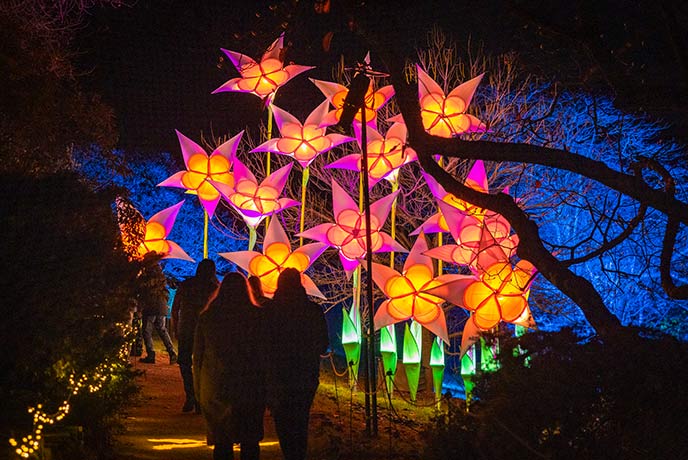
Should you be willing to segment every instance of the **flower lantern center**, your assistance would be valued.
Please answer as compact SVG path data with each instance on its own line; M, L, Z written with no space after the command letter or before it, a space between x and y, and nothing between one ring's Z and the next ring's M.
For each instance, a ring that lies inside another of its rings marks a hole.
M516 321L521 315L527 306L527 290L523 279L530 276L518 267L512 267L510 263L500 262L488 267L479 280L468 286L464 293L464 307L474 311L473 320L480 329L491 329L501 320L508 322Z

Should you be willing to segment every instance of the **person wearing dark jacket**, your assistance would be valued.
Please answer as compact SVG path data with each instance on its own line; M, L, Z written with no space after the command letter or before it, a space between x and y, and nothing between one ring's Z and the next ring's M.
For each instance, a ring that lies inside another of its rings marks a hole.
M194 334L200 312L204 309L217 293L219 282L216 275L216 265L211 259L203 259L198 265L194 276L181 283L177 291L172 308L172 329L178 341L178 362L185 392L185 402L182 409L183 412L189 412L195 409L199 412L199 407L194 392L192 362L192 356L194 344Z
M259 442L263 437L263 420L265 409L265 372L264 368L266 339L264 324L264 311L254 304L246 278L241 273L229 273L221 283L218 295L200 315L194 339L193 366L195 393L206 421L208 430L207 440L209 445L214 445L213 459L218 460L233 459L233 443L240 443L241 460L257 460L259 456Z
M307 298L305 289L302 285L300 271L288 267L279 275L277 289L272 300L266 303L264 307L267 318L268 333L270 346L268 357L268 399L283 455L286 460L302 460L306 458L308 429L310 410L319 382L320 356L327 351L329 341L326 321L321 307Z
M177 357L173 344L165 325L165 320L168 310L167 300L169 295L166 285L166 280L162 269L158 263L159 256L154 253L150 253L144 257L142 268L137 279L137 307L141 312L142 316L143 340L146 351L146 356L138 361L155 364L156 356L152 335L155 328L168 353L170 365L176 363Z

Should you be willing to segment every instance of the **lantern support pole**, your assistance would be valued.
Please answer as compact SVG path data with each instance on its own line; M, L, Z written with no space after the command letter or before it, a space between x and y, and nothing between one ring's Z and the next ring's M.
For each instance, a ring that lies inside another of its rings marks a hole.
M363 335L362 355L366 357L365 401L366 433L370 436L378 436L377 409L377 390L374 316L372 266L372 250L371 219L369 185L365 96L370 83L370 78L366 73L365 66L361 65L353 78L346 97L343 103L343 110L338 123L335 129L345 130L350 127L357 112L361 112L361 147L362 151L361 160L364 217L366 228L365 238L366 244L366 303L368 322Z
M378 435L377 410L377 383L375 351L374 307L373 302L372 269L372 252L371 219L368 166L367 137L365 102L360 108L362 129L361 130L362 161L364 209L366 228L366 302L368 313L367 333L365 335L366 342L365 346L367 362L367 375L365 384L366 390L366 432L373 437Z
M204 207L203 206L204 218L204 240L203 238L204 243L203 248L203 258L206 259L208 258L208 238L209 216L207 211L206 211Z

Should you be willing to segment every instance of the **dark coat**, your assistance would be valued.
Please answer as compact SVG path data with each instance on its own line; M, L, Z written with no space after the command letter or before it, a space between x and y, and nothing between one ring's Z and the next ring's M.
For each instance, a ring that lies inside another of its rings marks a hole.
M285 390L300 389L307 391L315 391L319 383L320 356L326 352L329 344L327 325L322 308L316 303L305 297L274 299L263 305L266 313L270 348L268 370L270 397L279 397Z
M217 279L211 280L207 280L194 276L184 281L180 284L175 296L172 308L172 319L178 339L184 341L188 341L192 343L193 336L200 313L215 293L216 293L219 286Z
M193 369L195 393L208 425L208 444L246 442L259 441L263 436L263 413L265 405L265 375L264 362L266 342L263 311L257 307L250 305L232 305L225 308L212 304L210 309L202 313L199 318L194 340Z

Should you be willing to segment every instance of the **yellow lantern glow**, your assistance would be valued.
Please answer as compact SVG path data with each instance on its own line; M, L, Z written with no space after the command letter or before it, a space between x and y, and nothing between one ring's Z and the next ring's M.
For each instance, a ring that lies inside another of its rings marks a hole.
M493 265L486 269L480 276L479 280L469 285L464 292L464 307L474 312L472 318L478 328L485 330L493 328L502 320L506 322L513 322L519 320L527 306L527 292L531 274L519 266L513 267L509 262L501 262Z
M402 123L394 123L384 136L374 128L367 126L367 148L369 180L369 187L372 187L383 178L393 183L397 180L399 168L417 159L416 153L411 147L405 148L407 133L406 125ZM362 171L362 154L351 154L343 157L329 164L326 168L338 168L358 171ZM361 128L356 125L356 130L360 145Z
M475 117L465 112L481 79L482 75L460 85L445 96L444 92L434 80L417 65L419 100L421 108L421 116L424 127L428 133L441 137L450 138L461 134L473 132L481 132L485 130L485 126Z
M251 151L258 152L267 151L290 156L300 163L303 168L307 168L314 159L320 154L327 151L336 146L355 139L335 133L326 134L327 127L321 124L328 112L329 102L325 99L319 106L314 109L303 124L292 115L276 106L272 107L274 115L281 137L269 139Z
M240 77L231 79L216 89L213 93L233 91L251 93L265 100L267 105L271 104L277 90L293 77L314 67L289 64L291 65L283 66L282 52L284 48L283 35L276 39L263 55L259 63L252 58L234 51L221 49L240 73Z
M343 85L336 83L313 79L311 80L323 93L334 107L333 111L329 112L321 124L327 126L337 124L341 117L343 110L344 102L348 93L349 89ZM389 85L385 86L377 90L374 90L372 79L364 98L366 120L366 124L370 126L376 126L377 112L394 94L393 86ZM360 111L356 112L354 119L360 124L362 120Z
M278 219L271 219L263 243L263 253L252 251L241 251L225 253L220 253L221 256L236 264L251 274L259 277L263 288L264 294L269 297L273 295L277 287L277 278L282 271L287 268L296 268L302 275L302 283L308 294L321 298L325 298L310 278L304 273L311 264L328 246L322 243L313 243L304 245L292 251L290 242Z
M222 185L230 189L234 187L234 174L230 171L236 158L236 151L240 142L243 131L218 147L209 156L201 146L177 131L179 142L186 167L186 171L179 171L158 185L176 187L186 189L187 193L196 194L208 215L212 217L221 197L217 189L211 182Z
M413 319L448 343L448 337L445 317L441 306L445 300L441 295L437 295L437 291L442 292L442 288L458 281L471 282L471 276L452 274L434 275L434 267L432 259L425 254L428 250L427 242L422 232L418 237L405 262L401 273L385 265L373 263L373 279L375 283L387 297L377 310L374 320L376 329L398 322Z
M298 234L297 236L314 239L338 249L340 260L349 277L360 263L360 259L364 257L367 249L366 240L366 227L364 213L360 211L356 203L337 182L333 180L332 184L334 223L323 223ZM390 211L397 192L395 192L372 203L370 208L371 216L371 252L405 252L404 248L397 243L387 234L380 230Z
M173 227L177 215L184 201L178 203L157 213L148 220L145 225L145 230L144 239L138 247L138 254L141 258L150 252L155 252L163 256L162 258L167 259L173 258L185 260L193 262L193 259L176 243L166 239L171 231Z

